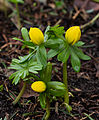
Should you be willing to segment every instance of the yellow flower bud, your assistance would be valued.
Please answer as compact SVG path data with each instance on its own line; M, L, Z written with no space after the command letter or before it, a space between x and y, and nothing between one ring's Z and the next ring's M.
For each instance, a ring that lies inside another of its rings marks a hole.
M81 31L79 26L72 26L74 27L70 27L66 32L65 35L66 41L70 44L74 45L80 38L81 36Z
M37 81L33 83L32 82L31 88L36 92L44 92L46 89L46 84L42 81Z
M31 26L29 33L30 38L31 40L30 41L37 45L39 45L44 42L44 36L41 30L37 28L32 28Z

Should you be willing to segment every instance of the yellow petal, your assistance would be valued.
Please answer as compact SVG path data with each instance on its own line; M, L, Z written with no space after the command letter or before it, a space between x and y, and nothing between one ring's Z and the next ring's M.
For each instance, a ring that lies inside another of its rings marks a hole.
M44 92L46 89L46 84L42 81L37 81L33 83L32 82L31 88L36 92Z
M65 35L66 41L70 44L74 45L80 38L81 36L81 31L79 26L72 26L74 27L70 27L66 32Z
M37 28L32 28L31 26L29 33L30 38L31 40L34 44L39 45L44 42L44 36L41 30Z

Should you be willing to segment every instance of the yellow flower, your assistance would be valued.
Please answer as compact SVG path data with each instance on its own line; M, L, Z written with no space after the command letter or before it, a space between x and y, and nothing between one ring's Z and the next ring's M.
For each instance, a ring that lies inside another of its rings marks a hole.
M70 44L74 45L80 38L81 36L81 31L79 26L72 26L74 27L70 27L66 32L65 35L66 41Z
M36 92L44 92L46 89L46 84L42 81L37 81L33 83L32 82L31 88Z
M32 28L31 26L29 33L30 38L31 40L30 41L37 45L39 45L44 42L44 36L41 30L37 28Z

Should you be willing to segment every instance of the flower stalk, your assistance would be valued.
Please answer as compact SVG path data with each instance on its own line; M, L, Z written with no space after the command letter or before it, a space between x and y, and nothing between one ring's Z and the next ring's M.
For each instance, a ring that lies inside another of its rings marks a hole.
M44 120L48 120L48 119L50 115L50 102L48 97L46 97L46 115Z
M23 84L23 86L19 94L13 102L14 105L17 103L22 96L26 88L26 80Z
M66 88L66 92L64 96L64 103L65 103L69 104L69 100L68 87L67 74L67 60L64 64L63 62L63 83L64 83Z

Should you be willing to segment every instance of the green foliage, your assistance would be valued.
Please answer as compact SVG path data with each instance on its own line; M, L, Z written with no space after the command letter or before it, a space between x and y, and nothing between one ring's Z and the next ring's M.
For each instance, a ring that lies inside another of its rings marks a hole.
M46 50L44 46L42 45L40 45L37 50L36 55L37 60L39 64L43 65L44 69L46 67L47 63L47 59Z
M43 109L46 107L46 93L42 92L44 93L40 93L39 97L40 101L40 104Z
M70 55L70 53L69 48L65 49L58 55L58 60L63 62L63 63L67 61Z
M59 96L57 97L62 96L64 95L66 90L64 89L66 89L64 84L62 82L52 81L50 82L48 82L47 85L49 93L54 96Z
M11 65L12 66L8 68L11 69L15 69L16 71L16 72L12 74L9 78L9 79L13 79L13 82L11 82L15 84L15 85L21 80L19 79L27 80L25 79L28 75L29 77L29 73L37 74L39 70L43 69L42 68L42 65L39 64L31 58L32 59L25 59L26 55L25 57L19 57L19 59L13 59ZM23 62L21 61L26 60Z
M52 65L49 61L47 64L47 60L57 55L58 62L59 61L63 62L61 63L66 63L68 60L70 58L72 66L74 70L74 71L79 72L80 70L81 64L80 59L85 60L90 60L90 57L84 54L83 51L78 47L82 47L84 44L84 42L80 41L79 41L73 45L69 44L64 37L64 32L65 34L64 27L59 27L61 26L57 25L53 27L48 26L45 31L44 36L44 43L40 44L41 45L36 45L31 42L30 43L28 30L24 27L21 30L23 40L22 40L18 38L14 38L12 39L20 41L24 44L23 45L29 48L29 54L23 57L21 56L20 55L19 59L13 59L10 67L8 68L16 70L9 78L9 79L13 79L13 83L16 85L22 78L23 82L28 80L29 83L29 79L32 77L36 79L36 80L43 81L46 85L46 89L44 92L40 93L39 100L40 100L40 104L43 109L47 106L50 106L48 104L47 98L51 100L53 99L53 96L57 98L58 97L62 97L66 95L68 95L68 99L66 98L68 100L63 100L65 101L65 105L68 111L70 112L72 109L70 105L69 104L69 100L68 89L66 85L67 79L67 71L66 66L64 67L66 64L62 64L65 69L63 73L63 82L65 83L55 81L51 81L52 75ZM38 74L38 70L39 72L39 77L36 75L34 74ZM57 4L58 6L60 2L57 2ZM48 48L48 53L46 49L46 48Z
M81 65L80 60L80 59L85 60L90 60L91 58L83 53L81 49L77 48L80 47L85 44L83 43L85 42L79 41L76 43L74 44L76 45L71 46L73 45L70 45L64 41L64 48L61 52L57 53L59 52L55 53L59 55L58 56L57 58L60 62L61 60L64 64L69 58L70 55L71 57L71 63L73 68L75 72L79 72L80 70Z
M90 60L91 58L83 53L82 50L77 48L78 47L73 47L73 52L74 50L76 54L80 59L85 60Z
M50 27L46 34L48 34L48 39L55 38L60 38L57 36L63 36L64 32L65 32L64 27L59 27L59 25L57 25L53 27Z
M99 0L92 0L95 2L99 2Z
M62 8L64 4L65 3L61 0L59 1L55 1L55 4L57 8Z
M71 49L71 63L73 68L75 72L79 72L80 70L81 65L79 57L74 53L76 52Z
M21 31L23 39L26 41L29 41L29 37L28 30L24 27L22 27Z
M28 48L35 49L36 48L34 44L33 43L29 41L25 41L21 39L15 37L12 39L17 40L23 43L23 45L27 46Z
M23 4L24 2L24 0L9 0L7 1L17 4L15 3L19 3Z
M57 58L58 60L63 62L63 63L67 61L70 55L70 49L68 44L64 43L64 47L65 46L63 51L59 53Z
M72 111L72 107L66 103L64 103L66 107L68 112L70 113Z
M59 38L50 38L52 39L48 39L45 44L46 47L48 48L52 48L53 49L59 47L59 45L63 43L63 41Z
M3 91L3 85L0 85L0 92Z
M47 27L44 33L44 41L46 42L48 38L48 34L46 33L50 30L50 26L47 26Z
M81 41L78 41L78 42L73 45L79 47L80 47L84 45L85 43Z
M49 61L46 67L47 68L42 69L40 72L40 79L44 81L46 83L50 81L51 81L52 75L52 65Z

